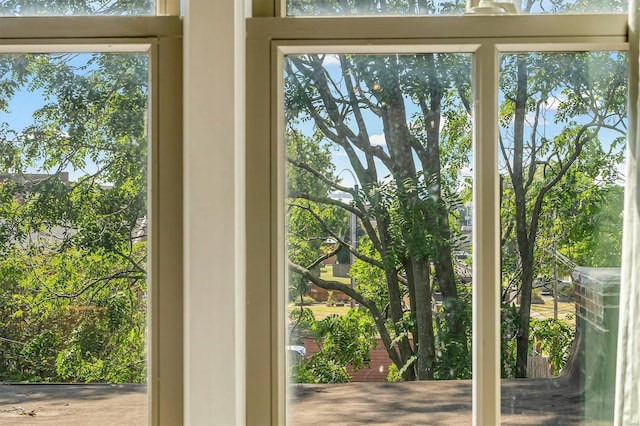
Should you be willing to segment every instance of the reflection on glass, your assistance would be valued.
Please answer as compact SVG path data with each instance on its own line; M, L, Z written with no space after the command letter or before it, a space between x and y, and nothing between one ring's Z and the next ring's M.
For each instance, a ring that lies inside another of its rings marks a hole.
M457 54L382 55L316 54L293 56L285 58L285 106L287 258L288 266L288 366L292 383L289 410L292 423L304 423L320 414L327 423L340 420L327 417L322 408L328 399L300 397L311 389L308 384L324 384L326 395L336 398L346 397L338 383L430 380L434 394L445 388L436 381L466 379L455 387L457 402L470 420L471 412L471 216L471 55ZM350 421L368 421L371 411L333 403L331 415L349 415ZM373 383L360 383L348 389L376 406ZM401 382L385 390L387 397L404 392ZM434 401L429 407L440 416L450 410Z
M417 0L287 0L287 14L291 16L312 16L316 15L325 16L337 15L344 16L361 16L394 15L407 16L418 15L422 16L433 15L463 15L466 11L466 1L456 0L439 0L435 1ZM603 13L626 13L628 9L628 2L620 0L571 0L557 1L553 0L511 1L506 0L502 3L512 3L520 13L543 14Z
M592 52L588 53L537 53L505 55L501 57L499 107L500 130L499 151L501 185L502 261L502 377L528 380L503 380L503 419L508 422L521 413L538 417L540 423L574 424L584 419L595 422L612 420L614 391L621 245L625 151L626 143L627 72L626 54L618 52ZM538 401L537 408L527 401Z
M33 55L0 55L0 274L0 379L4 382L79 382L144 384L146 380L147 284L147 151L148 58L146 54L67 54ZM142 418L147 414L142 397L139 408ZM134 387L132 392L144 394L144 386ZM125 419L115 418L115 423L130 423Z
M106 15L151 15L155 14L155 8L156 0L52 0L48 1L36 0L0 0L0 16L65 16L76 15L83 16Z
M438 0L434 1L416 0L406 0L402 1L390 0L323 0L319 1L299 0L287 0L287 14L295 16L306 15L340 15L344 16L353 15L367 16L378 15L400 15L404 16L419 15L461 15L465 13L466 2L462 0Z

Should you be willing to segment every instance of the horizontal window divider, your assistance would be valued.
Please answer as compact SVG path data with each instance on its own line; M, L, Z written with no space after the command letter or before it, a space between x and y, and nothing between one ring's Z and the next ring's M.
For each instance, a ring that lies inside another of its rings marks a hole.
M515 15L485 16L363 17L319 17L253 18L247 19L247 39L309 40L320 39L334 40L349 39L421 39L430 38L448 40L474 40L496 38L532 39L530 38L551 39L561 37L617 38L624 42L627 36L627 14L591 14L589 15Z
M53 17L0 17L0 40L46 39L93 38L120 38L178 36L182 35L182 21L180 17L174 16L85 16L61 17L55 16Z
M479 46L478 39L437 39L433 38L425 39L384 39L372 40L350 39L335 40L323 38L319 39L297 40L275 39L271 40L272 47L284 55L294 54L371 54L382 55L387 54L472 53L476 52ZM628 44L625 37L601 37L590 39L583 37L560 37L539 39L535 38L516 38L509 40L499 39L482 40L484 44L493 45L500 53L511 53L535 51L540 52L564 52L595 51L628 50Z

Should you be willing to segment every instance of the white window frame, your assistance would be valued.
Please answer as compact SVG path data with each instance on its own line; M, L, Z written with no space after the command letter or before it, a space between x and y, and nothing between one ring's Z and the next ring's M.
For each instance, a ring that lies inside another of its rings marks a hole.
M147 384L149 425L174 425L183 423L183 324L182 287L183 280L182 257L182 89L182 25L179 0L158 0L156 16L0 17L0 53L46 53L66 51L103 52L139 52L148 54L150 67L149 136L149 225L151 230L149 243L150 259L148 276L150 293L148 348L148 379Z
M498 57L499 53L540 51L627 50L627 16L610 14L594 15L517 15L505 16L281 18L275 12L283 13L280 0L254 0L253 11L261 16L247 21L246 205L247 265L246 403L248 424L283 424L286 420L286 375L284 355L285 327L284 254L284 201L282 138L282 63L285 54L324 52L329 53L388 53L448 51L474 52L474 188L473 283L496 283L473 286L473 425L500 424L500 312L499 188L497 142L498 136L497 98L498 88Z

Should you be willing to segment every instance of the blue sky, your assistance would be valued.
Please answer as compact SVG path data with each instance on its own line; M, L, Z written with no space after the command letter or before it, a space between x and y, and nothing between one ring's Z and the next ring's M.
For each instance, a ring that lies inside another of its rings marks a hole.
M55 98L45 99L45 94L43 89L39 89L31 91L24 86L15 92L12 98L8 100L8 106L6 111L0 111L0 122L8 124L8 128L18 133L22 132L26 127L33 123L33 113L47 103L55 102ZM79 73L98 69L96 64L86 65L94 54L90 53L79 53L69 57L65 57L69 64L77 68ZM86 174L95 172L97 166L87 157L84 170L67 169L63 171L69 172L70 181L75 181ZM27 170L25 172L38 173L42 173L47 172L34 167Z
M565 123L553 123L560 101L563 97L560 87L556 92L551 94L547 101L544 119L539 123L538 132L548 138L552 138L560 133ZM354 182L350 173L342 171L346 169L352 169L345 153L342 149L332 144L334 148L332 156L336 171L345 186L353 186ZM384 146L384 133L381 119L367 110L363 110L364 117L366 122L370 139L373 144ZM335 80L340 84L341 78L340 66L336 56L328 55L325 59L325 67ZM606 129L601 131L600 138L604 146L608 147L614 137L621 136L616 132ZM303 134L312 135L314 127L313 120L306 120L296 126ZM417 106L408 99L406 103L408 120L411 120L411 115L417 111ZM461 173L465 176L471 176L470 164ZM386 169L379 163L381 178ZM623 163L618 170L622 173L626 167ZM575 117L579 122L588 118ZM504 164L502 157L499 153L500 163ZM504 135L505 130L501 129ZM470 156L469 161L473 161ZM529 124L533 123L531 119Z

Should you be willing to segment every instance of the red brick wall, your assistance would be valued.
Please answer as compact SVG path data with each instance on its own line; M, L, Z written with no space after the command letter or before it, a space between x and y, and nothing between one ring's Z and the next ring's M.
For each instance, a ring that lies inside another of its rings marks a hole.
M389 357L381 339L377 339L377 346L370 351L370 356L371 360L369 366L366 365L356 372L354 372L352 367L348 364L347 371L352 377L352 382L385 382L389 371L389 366L392 362ZM303 344L306 349L306 356L307 358L321 350L318 344L313 338L303 338Z
M314 284L311 284L308 294L311 297L315 300L319 302L326 302L328 298L328 291ZM349 300L349 296L339 291L335 290L333 292L333 297L334 301L339 302L345 302Z

